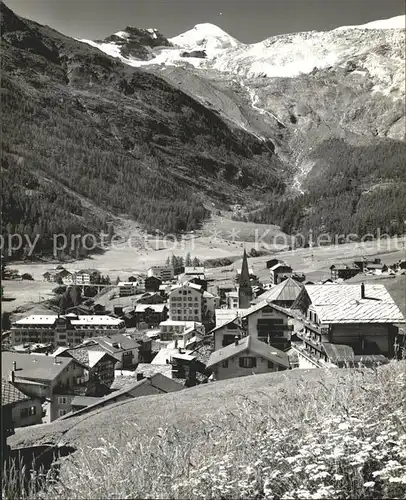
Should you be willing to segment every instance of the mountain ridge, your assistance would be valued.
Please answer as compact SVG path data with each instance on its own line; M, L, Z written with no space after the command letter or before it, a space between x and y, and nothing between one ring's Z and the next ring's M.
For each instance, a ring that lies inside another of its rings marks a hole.
M127 66L95 49L38 24L15 16L2 2L1 7L3 68L2 77L3 166L4 176L2 203L6 216L3 220L3 235L11 234L18 225L20 233L26 225L45 235L48 246L54 232L86 232L89 228L84 219L80 229L66 201L59 207L57 197L53 197L55 222L45 225L45 204L41 177L53 178L75 191L110 209L127 213L144 224L145 229L177 233L197 227L207 215L201 201L228 204L243 201L242 188L256 198L266 191L283 192L284 165L273 152L271 140L266 144L237 127L232 128L217 114L158 76ZM36 186L35 203L26 199L24 186L28 181ZM108 221L100 220L99 228L105 228Z

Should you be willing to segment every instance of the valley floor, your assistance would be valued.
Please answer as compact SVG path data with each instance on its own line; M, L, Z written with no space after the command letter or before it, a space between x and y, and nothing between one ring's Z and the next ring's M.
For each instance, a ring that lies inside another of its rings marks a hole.
M348 263L364 256L371 258L378 257L387 265L406 259L406 236L394 239L310 248L299 248L287 252L287 237L275 226L265 226L257 224L238 222L216 216L201 231L186 235L179 243L159 238L147 240L137 224L124 218L119 231L121 242L101 255L95 255L90 258L66 264L66 268L72 271L89 268L95 268L105 275L109 275L113 284L118 276L123 280L127 279L131 274L144 273L153 265L161 265L174 254L186 256L188 252L202 260L209 259L227 258L234 260L233 265L206 270L208 278L217 282L234 281L236 270L241 268L241 258L244 247L248 252L253 248L268 252L261 257L249 258L249 264L259 279L267 283L269 279L269 271L266 267L266 262L272 254L287 262L296 271L305 273L307 279L317 281L330 277L329 267L336 262ZM55 284L42 282L42 274L55 267L57 263L16 262L8 264L10 268L17 269L20 274L27 273L31 274L35 281L4 281L4 295L13 297L17 300L2 303L4 312L12 312L21 307L28 309L49 298ZM268 239L275 236L279 237L278 241L285 244L271 246ZM255 231L262 239L255 245ZM392 288L402 288L402 283Z

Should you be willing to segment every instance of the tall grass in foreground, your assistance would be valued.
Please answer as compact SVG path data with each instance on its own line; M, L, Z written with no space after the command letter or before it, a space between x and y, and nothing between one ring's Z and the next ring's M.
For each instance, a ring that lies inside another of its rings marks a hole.
M305 380L295 384L261 390L255 394L241 397L236 412L224 411L218 404L210 418L194 428L175 428L168 423L167 427L153 433L132 423L119 437L112 432L100 440L100 447L83 448L66 460L58 483L49 486L46 493L36 494L37 498L184 498L223 499L246 498L265 499L336 498L406 498L406 362L394 362L377 370L345 371L345 380L329 377L329 382L311 383Z
M20 457L10 459L7 463L3 463L2 478L2 498L27 500L35 497L39 491L49 487L56 480L53 467L46 473L43 467L36 467L34 458L31 462L24 460Z

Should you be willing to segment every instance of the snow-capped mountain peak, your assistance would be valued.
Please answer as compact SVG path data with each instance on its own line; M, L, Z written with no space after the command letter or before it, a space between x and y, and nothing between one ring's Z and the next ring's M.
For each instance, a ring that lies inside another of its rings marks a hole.
M168 40L156 30L148 30L129 27L102 41L85 41L88 43L132 66L154 65L192 67L236 75L243 78L271 77L293 78L316 71L332 68L346 68L348 63L358 75L369 75L373 80L372 90L381 92L395 99L404 96L405 69L404 64L404 32L405 16L398 16L393 18L371 22L364 25L342 27L323 32L313 31L273 36L261 42L250 44L242 43L214 24L206 23L198 24L186 32Z
M406 15L400 15L392 18L374 21L361 25L345 26L337 28L335 30L358 29L405 29L406 25Z
M173 44L179 47L189 50L205 50L208 55L214 51L222 50L238 46L240 42L216 25L209 23L204 23L195 25L192 29L169 40Z

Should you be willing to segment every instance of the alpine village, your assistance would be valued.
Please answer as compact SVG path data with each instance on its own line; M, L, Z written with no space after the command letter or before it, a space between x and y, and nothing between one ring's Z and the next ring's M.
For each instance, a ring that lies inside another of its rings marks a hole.
M406 180L404 138L404 16L362 26L277 36L260 44L243 44L212 24L203 24L170 40L155 30L129 27L103 40L78 40L16 14L1 2L3 155L1 291L2 315L2 496L7 499L100 498L227 499L406 499ZM268 64L279 65L273 42L288 55L290 44L309 44L316 55L319 42L345 61L287 75L267 73ZM347 102L354 101L352 124L343 110L339 132L310 97L293 106L287 116L277 96L300 100L308 88L326 98L331 87ZM376 133L369 135L360 116L369 106ZM382 67L366 70L370 51ZM320 119L327 123L329 138L321 138ZM351 61L342 46L352 43ZM302 160L292 152L296 147L304 151ZM385 70L389 75L384 84L378 80Z

